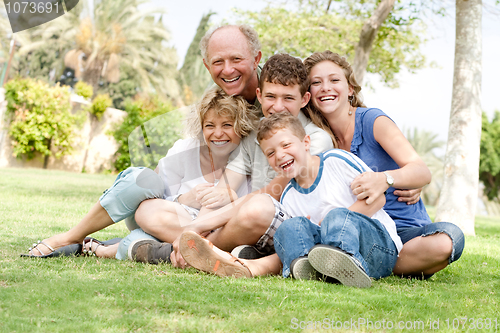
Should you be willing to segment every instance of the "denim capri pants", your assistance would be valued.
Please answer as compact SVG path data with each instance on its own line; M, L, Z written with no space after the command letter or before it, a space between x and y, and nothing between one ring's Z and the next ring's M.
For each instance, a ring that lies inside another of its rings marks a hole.
M148 199L159 198L164 198L165 194L165 187L161 177L152 170L144 167L129 167L118 175L112 186L105 191L99 200L101 206L105 209L112 220L116 223L125 219L126 226L132 232L120 242L116 258L120 260L125 260L128 256L128 247L134 241L140 239L158 239L146 233L137 225L134 215L141 202Z

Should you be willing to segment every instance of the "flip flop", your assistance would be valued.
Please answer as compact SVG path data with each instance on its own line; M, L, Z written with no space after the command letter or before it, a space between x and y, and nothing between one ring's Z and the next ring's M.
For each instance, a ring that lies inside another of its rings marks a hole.
M34 245L27 251L30 252L34 249L37 249L42 255L25 254L21 254L20 257L41 258L63 257L65 256L77 256L81 254L82 250L82 244L73 244L62 247L55 250L50 246L42 241L37 241L39 242L32 244ZM53 252L48 254L44 254L38 247L41 243Z

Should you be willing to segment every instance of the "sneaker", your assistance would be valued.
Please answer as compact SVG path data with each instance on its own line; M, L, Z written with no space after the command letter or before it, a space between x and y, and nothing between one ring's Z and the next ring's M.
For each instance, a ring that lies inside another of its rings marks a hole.
M307 254L306 256L302 256L295 259L291 262L290 266L290 270L291 274L294 279L313 280L319 280L322 278L322 274L321 274L313 268L309 261Z
M342 284L348 286L352 286L360 288L367 288L371 286L371 280L359 262L353 256L346 253L338 248L331 246L319 244L312 247L308 256L311 266L320 273L338 280Z
M269 255L265 253L260 251L255 247L250 245L241 245L231 250L231 254L235 257L243 259L258 259L266 256Z
M173 250L172 244L168 243L163 243L155 240L149 239L142 239L134 241L130 244L128 252L128 258L134 261L152 264L166 263L170 263L170 255Z

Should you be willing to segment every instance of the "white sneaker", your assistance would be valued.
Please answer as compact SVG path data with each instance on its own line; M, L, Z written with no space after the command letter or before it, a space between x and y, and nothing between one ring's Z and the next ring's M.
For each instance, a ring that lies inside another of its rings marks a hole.
M310 264L307 254L306 256L302 256L295 259L291 262L290 267L290 273L294 279L313 280L320 280L323 276Z
M360 288L367 288L371 286L371 278L366 273L360 263L351 255L346 253L340 249L335 247L321 244L318 244L311 248L308 255L309 261L313 268L317 270L318 272L331 277L337 280L341 283L347 286L352 286Z

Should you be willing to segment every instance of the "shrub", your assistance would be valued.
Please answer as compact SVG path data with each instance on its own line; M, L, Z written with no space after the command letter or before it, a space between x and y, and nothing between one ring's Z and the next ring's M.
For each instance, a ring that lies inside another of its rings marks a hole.
M113 165L117 171L121 171L130 166L145 166L154 169L161 158L165 156L167 152L180 137L182 132L181 113L173 110L171 103L161 101L157 98L151 98L143 97L135 100L126 102L125 111L128 113L122 124L112 133L119 146L119 148L115 155L116 159Z
M85 97L83 98L90 99L93 95L93 90L92 86L83 81L78 81L80 82L77 82L74 88L75 93L80 96Z
M94 99L88 111L98 119L96 120L100 120L106 109L112 105L112 101L108 94L98 94Z
M54 153L56 158L71 152L73 136L73 128L78 117L71 115L70 94L67 88L57 85L51 88L47 83L31 79L16 79L9 81L6 85L7 115L11 117L11 122L9 128L9 134L12 138L13 152L15 156L19 158L25 156L29 159L34 158L36 151L46 156L44 166L45 168L49 157Z

